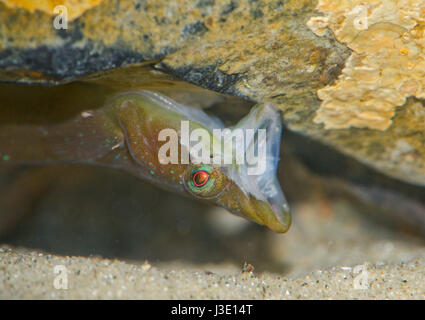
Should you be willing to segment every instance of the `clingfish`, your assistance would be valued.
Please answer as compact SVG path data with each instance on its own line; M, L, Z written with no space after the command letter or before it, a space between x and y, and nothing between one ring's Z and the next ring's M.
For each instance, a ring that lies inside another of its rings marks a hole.
M51 164L81 164L106 166L129 172L160 187L223 207L234 214L246 218L280 233L286 232L291 224L289 208L276 176L281 138L281 115L270 103L258 104L234 126L226 128L219 119L212 117L201 109L183 105L158 92L138 88L132 90L110 94L100 107L82 110L72 116L47 122L42 120L24 122L13 116L5 120L5 115L0 115L0 164L46 165ZM60 102L66 100L63 96L51 97L60 104L55 108L61 108ZM39 101L32 101L35 109ZM55 112L54 108L47 112ZM8 103L13 105L13 99Z

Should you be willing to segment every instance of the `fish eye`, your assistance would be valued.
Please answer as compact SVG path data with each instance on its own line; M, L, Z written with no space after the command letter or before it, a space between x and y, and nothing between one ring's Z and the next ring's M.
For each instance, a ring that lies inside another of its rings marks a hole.
M205 185L208 182L210 175L209 173L203 170L198 170L200 171L196 171L195 174L193 174L192 180L193 184L197 187L201 187Z
M224 190L225 182L226 178L220 169L207 165L201 165L199 166L191 167L187 172L184 177L184 184L187 190L193 195L200 198L205 199L212 199L218 197Z

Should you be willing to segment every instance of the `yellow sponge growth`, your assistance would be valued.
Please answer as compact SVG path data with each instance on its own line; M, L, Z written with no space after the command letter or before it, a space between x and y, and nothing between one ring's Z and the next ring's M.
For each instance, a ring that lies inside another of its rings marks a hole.
M59 5L62 5L66 7L68 12L68 17L70 21L77 18L83 14L87 10L93 7L98 5L102 0L0 0L0 2L3 2L7 7L15 9L18 8L24 9L32 13L36 10L42 11L51 15L54 15L54 8Z
M353 52L335 84L318 90L318 97L323 101L314 119L315 123L323 123L326 129L334 129L354 127L384 130L390 126L397 106L402 106L405 102L407 97L412 96L419 98L425 98L425 0L378 0L374 1L348 0L320 0L317 9L325 15L311 18L306 25L315 33L321 37L329 29L333 32L337 40L346 44Z

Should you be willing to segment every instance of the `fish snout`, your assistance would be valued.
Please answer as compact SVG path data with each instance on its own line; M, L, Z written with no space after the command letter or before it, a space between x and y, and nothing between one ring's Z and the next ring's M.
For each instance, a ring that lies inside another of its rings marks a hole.
M230 189L219 197L216 203L224 207L233 213L239 216L255 222L268 228L278 233L283 233L287 232L291 224L291 215L289 207L280 188L281 187L276 188L273 194L269 192L255 195L243 192L237 185L231 184Z
M265 226L274 231L278 233L283 233L287 232L291 224L292 219L289 207L286 200L279 199L280 197L270 198L266 200L259 200L255 198L251 198L249 202L249 208L245 208L245 210L240 210L248 213L247 219L249 218L260 224Z

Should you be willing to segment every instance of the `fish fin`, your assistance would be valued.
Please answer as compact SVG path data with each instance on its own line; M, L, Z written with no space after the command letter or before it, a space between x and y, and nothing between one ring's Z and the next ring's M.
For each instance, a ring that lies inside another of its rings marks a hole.
M206 113L201 109L181 104L160 93L151 91L143 90L135 92L128 92L131 93L138 94L152 102L159 105L168 110L182 115L186 118L192 121L197 122L206 128L210 130L217 128L224 128L224 125L220 119L216 117L211 116Z

